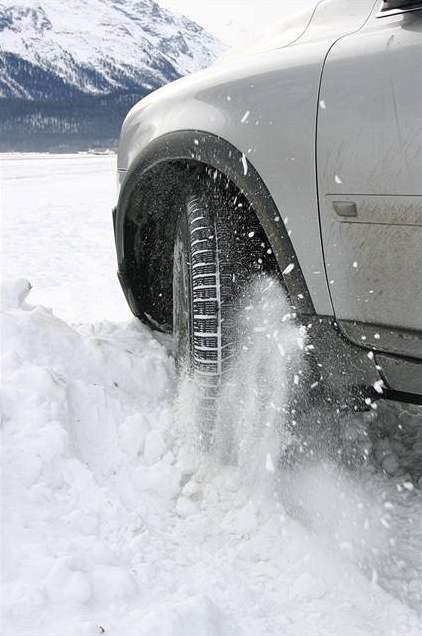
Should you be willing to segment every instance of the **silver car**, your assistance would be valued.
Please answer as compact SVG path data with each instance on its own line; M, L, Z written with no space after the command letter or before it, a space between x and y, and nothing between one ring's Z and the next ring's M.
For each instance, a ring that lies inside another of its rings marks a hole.
M196 371L209 389L204 398L212 402L237 343L233 315L240 309L249 280L264 273L280 277L297 321L306 326L313 345L310 386L324 385L324 395L336 395L341 403L365 406L378 396L421 404L422 390L422 0L320 0L308 17L279 32L281 37L250 44L242 54L230 54L209 69L161 88L132 107L123 125L118 154L120 193L114 219L119 278L133 313L153 327L176 334L176 358Z

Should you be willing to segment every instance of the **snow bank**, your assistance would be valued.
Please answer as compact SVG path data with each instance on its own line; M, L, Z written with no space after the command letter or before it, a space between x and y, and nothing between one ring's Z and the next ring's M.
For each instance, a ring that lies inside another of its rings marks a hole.
M42 613L36 631L32 620L29 633L66 633L66 610L91 603L112 604L137 597L139 585L132 569L131 555L140 534L145 530L139 498L142 489L154 490L170 470L167 457L161 470L159 457L145 480L137 460L150 436L157 434L157 428L166 428L170 415L170 403L173 386L173 365L163 347L138 323L121 326L106 323L76 331L42 307L32 307L24 301L31 287L26 280L6 286L2 299L6 308L2 320L4 387L2 393L4 424L3 467L4 489L4 541L5 610L10 612L10 619L24 634L28 614L38 614L44 606L49 608L48 621ZM174 486L168 485L168 496L173 496Z
M244 461L239 468L218 465L212 458L194 458L175 418L174 402L177 388L172 357L152 333L134 320L124 324L102 323L71 327L47 309L28 304L29 282L22 280L9 284L3 291L2 335L3 485L3 632L9 636L65 636L107 634L114 636L222 636L330 634L349 636L388 635L412 636L420 633L421 625L405 594L401 601L382 590L383 578L401 577L400 563L378 569L375 549L385 561L384 542L371 540L382 532L387 546L392 537L375 510L384 510L383 520L394 527L393 509L397 502L397 488L379 476L370 487L355 474L341 473L336 466L317 465L284 471L281 475L266 470L267 479L258 484L246 479L248 466ZM403 486L400 496L405 497L408 518L417 519L418 492ZM406 546L419 552L418 535L407 525ZM409 596L417 582L414 571L406 589ZM415 552L402 557L417 568ZM373 556L367 573L367 553Z

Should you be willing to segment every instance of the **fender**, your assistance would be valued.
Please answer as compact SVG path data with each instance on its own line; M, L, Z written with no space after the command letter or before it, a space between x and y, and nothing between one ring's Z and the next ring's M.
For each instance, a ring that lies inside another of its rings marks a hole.
M308 43L264 52L217 65L197 74L178 80L159 89L140 101L128 114L122 128L118 156L118 166L121 175L130 170L140 157L158 139L175 132L204 132L226 142L245 155L266 186L286 226L316 311L320 315L333 315L333 311L323 261L317 202L315 154L316 120L321 72L326 52L333 39ZM198 138L201 157L210 154ZM227 154L224 148L217 154ZM196 152L190 147L188 153Z
M118 276L129 304L134 314L154 329L169 331L171 326L160 321L155 299L137 298L132 289L131 255L126 253L125 220L130 211L132 199L143 180L158 167L169 165L172 161L189 162L203 167L207 166L218 170L229 178L251 203L268 238L282 272L291 264L295 265L290 273L282 276L290 297L295 299L296 312L312 325L312 335L322 348L318 359L325 361L321 372L331 376L334 368L348 369L348 373L335 373L334 377L341 387L340 391L344 390L343 382L355 383L357 395L361 395L361 389L356 385L363 382L369 387L379 377L374 365L362 351L361 347L351 347L337 330L331 317L318 315L315 309L288 233L268 189L254 167L247 161L242 153L221 137L195 130L184 130L170 133L156 139L140 152L127 172L121 187L118 204L113 213L118 262ZM136 211L147 220L148 208ZM147 285L144 289L145 296L150 291Z
M301 36L285 47L266 41L256 47L252 44L242 53L222 60L206 70L173 82L153 92L133 107L123 123L118 152L118 168L123 174L140 158L140 153L156 140L176 131L204 131L226 141L247 157L267 187L278 210L284 220L316 312L321 315L334 316L323 260L317 199L315 143L319 88L325 57L331 45L342 35L357 30L368 17L375 0L337 0L336 3L320 1Z
M267 236L278 263L282 275L287 291L298 314L305 315L315 315L315 309L293 246L280 214L269 192L257 171L241 152L224 139L206 132L195 130L184 130L166 134L154 140L137 155L123 181L116 211L114 215L114 222L118 267L118 276L130 305L135 314L144 318L142 307L137 306L131 294L130 268L127 266L130 255L126 254L125 220L135 190L146 176L155 168L177 161L183 161L216 169L226 176L248 200L253 207L263 229ZM141 208L138 213L144 217L149 211ZM153 316L147 315L147 322L156 322Z

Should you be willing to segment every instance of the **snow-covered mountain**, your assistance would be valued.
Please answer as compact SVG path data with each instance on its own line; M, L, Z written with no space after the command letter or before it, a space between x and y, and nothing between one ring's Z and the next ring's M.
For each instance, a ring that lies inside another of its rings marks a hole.
M106 94L118 90L151 89L198 69L208 66L223 49L222 44L192 21L163 9L151 0L45 0L19 0L12 4L0 3L1 60L4 65L0 78L0 95L4 97L18 97L36 99L62 93Z
M107 110L119 109L119 115L138 98L166 83L191 72L208 66L225 49L221 43L195 23L182 16L164 9L151 0L18 0L0 3L0 114L2 122L12 114L16 118L16 108L25 121L31 116L34 128L50 129L46 117L52 119L69 135L75 124L75 106L78 102L84 111L89 111L89 98L106 98ZM60 104L59 112L53 108L53 104Z

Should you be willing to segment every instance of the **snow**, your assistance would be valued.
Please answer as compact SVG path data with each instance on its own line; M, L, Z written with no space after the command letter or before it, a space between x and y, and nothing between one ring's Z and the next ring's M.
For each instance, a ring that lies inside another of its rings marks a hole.
M116 158L114 154L98 155L11 154L3 155L0 163L2 211L2 274L5 280L30 276L34 289L32 296L33 301L54 308L58 315L72 322L101 320L105 317L110 320L125 320L131 315L122 295L116 276L116 265L111 212L116 200Z
M358 422L345 422L342 431L344 446L361 457L373 449L374 462L342 463L325 454L326 443L300 461L279 463L274 441L286 449L292 443L283 427L277 428L290 362L301 355L297 340L305 337L288 321L283 322L284 300L272 295L271 285L258 289L264 303L249 306L243 336L248 346L236 366L236 382L226 388L216 454L201 456L192 444L195 422L190 384L177 384L170 340L154 333L116 307L118 296L111 242L110 208L113 200L114 157L72 156L8 157L3 160L4 264L8 266L2 291L2 367L3 633L8 636L95 636L227 636L274 635L415 636L421 633L421 496L412 479L421 457L412 453L412 440L417 439L418 415L410 408L399 416L389 407L380 418L371 412ZM237 441L238 465L221 462L227 436ZM255 397L266 391L263 410ZM318 419L309 421L315 436ZM386 463L390 478L378 468ZM258 320L266 330L254 330Z
M245 177L246 176L248 171L248 166L246 158L243 152L241 158L241 160L243 169L243 173Z
M383 380L379 380L375 382L374 382L373 386L377 393L383 394L383 387L384 385Z
M294 264L292 263L291 263L282 271L283 275L286 275L292 272L294 268Z

